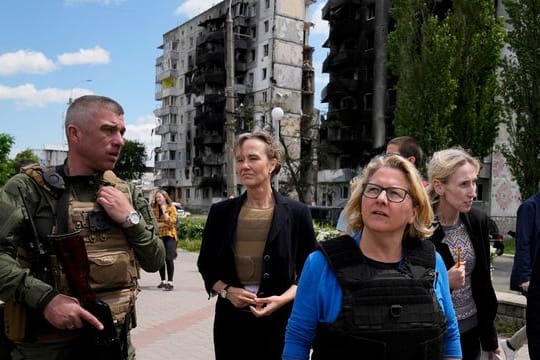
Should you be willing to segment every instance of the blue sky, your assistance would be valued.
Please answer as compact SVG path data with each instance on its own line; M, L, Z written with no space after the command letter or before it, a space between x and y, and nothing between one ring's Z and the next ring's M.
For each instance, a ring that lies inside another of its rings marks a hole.
M151 135L151 129L157 125L152 111L160 105L154 98L155 60L162 52L156 48L161 44L162 34L220 1L214 0L36 0L1 0L0 5L0 132L12 135L15 139L11 156L24 149L66 145L63 133L63 119L68 98L90 93L108 96L120 102L124 108L127 131L126 138L141 141L150 149L159 143L159 137ZM321 74L321 67L328 50L320 48L327 36L327 23L320 20L320 12L326 1L320 0L310 7L314 25L309 43L316 48L314 62L316 69L316 106L324 108L325 104L318 104L320 92L327 81L327 74Z

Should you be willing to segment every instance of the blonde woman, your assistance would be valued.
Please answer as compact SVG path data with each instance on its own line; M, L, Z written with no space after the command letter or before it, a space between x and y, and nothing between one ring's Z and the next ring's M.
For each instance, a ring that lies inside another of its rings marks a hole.
M218 295L215 308L213 334L216 360L236 359L281 360L285 329L296 293L297 281L306 257L317 245L309 208L304 204L282 195L272 188L272 178L279 173L281 165L280 146L269 133L262 131L240 134L234 146L237 177L246 190L241 196L216 203L211 207L204 230L198 261L198 267L209 296Z
M376 157L364 169L358 185L345 209L345 215L355 235L351 237L347 235L320 243L320 249L309 256L302 272L291 316L288 321L283 360L309 359L311 347L313 351L312 359L324 360L343 359L417 360L461 359L458 329L451 300L445 265L431 242L423 240L432 234L433 213L426 193L417 170L409 161L398 155Z
M172 201L168 194L165 190L159 190L155 195L152 207L153 211L158 223L158 228L159 236L165 245L166 253L165 263L159 270L161 281L158 287L168 291L173 290L174 262L177 252L177 231L176 227L177 215L176 207L172 203Z
M497 359L501 353L494 321L497 311L497 301L490 274L490 250L487 215L481 211L472 208L473 202L477 194L477 178L480 168L480 162L461 148L453 148L434 152L428 166L428 176L430 184L427 188L438 225L431 239L445 262L452 291L452 299L459 325L461 346L464 360L476 360L480 354L481 348L488 352L488 359Z

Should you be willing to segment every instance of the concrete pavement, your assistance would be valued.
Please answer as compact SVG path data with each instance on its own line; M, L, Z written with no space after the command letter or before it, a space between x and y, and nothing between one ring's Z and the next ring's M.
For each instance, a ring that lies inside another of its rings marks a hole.
M175 263L174 289L169 292L156 288L160 281L159 274L142 272L140 281L141 287L137 303L137 327L132 330L132 340L136 348L138 360L163 360L168 359L209 360L214 359L212 332L213 317L215 298L209 299L203 287L202 279L196 268L197 254L180 250ZM515 360L525 360L529 358L526 344L517 354ZM497 289L499 298L507 298L513 294L502 292L502 287Z

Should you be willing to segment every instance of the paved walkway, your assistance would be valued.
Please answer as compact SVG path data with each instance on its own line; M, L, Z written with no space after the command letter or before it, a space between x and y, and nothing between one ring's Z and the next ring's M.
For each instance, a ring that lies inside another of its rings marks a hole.
M203 286L202 279L196 268L197 254L179 250L179 255L175 262L174 291L164 291L157 288L160 279L158 273L141 273L141 290L137 304L137 319L138 326L132 332L132 338L137 351L137 360L157 360L174 359L197 360L214 360L212 333L212 329L215 298L209 300ZM529 359L527 348L525 345L518 353L515 360L524 360Z

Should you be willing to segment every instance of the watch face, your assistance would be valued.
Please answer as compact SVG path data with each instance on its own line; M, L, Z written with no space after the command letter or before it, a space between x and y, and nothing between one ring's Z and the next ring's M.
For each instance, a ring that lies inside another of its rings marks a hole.
M140 217L138 213L137 212L133 212L129 214L128 220L130 223L135 225L139 223L140 219Z

